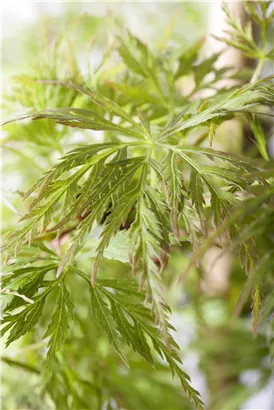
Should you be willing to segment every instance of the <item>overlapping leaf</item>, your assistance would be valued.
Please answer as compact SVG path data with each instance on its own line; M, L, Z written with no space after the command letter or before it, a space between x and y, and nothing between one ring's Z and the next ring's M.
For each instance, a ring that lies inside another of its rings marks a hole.
M252 255L254 238L264 236L271 242L269 223L273 218L272 188L273 174L265 165L256 166L243 158L207 148L182 145L183 132L209 125L209 141L220 123L237 115L245 115L250 122L261 156L268 158L262 127L252 111L261 105L270 106L274 103L271 79L258 81L235 90L217 91L208 101L192 100L197 91L214 87L215 83L228 74L230 68L214 69L218 54L201 61L197 60L200 42L181 54L177 61L162 54L157 55L138 39L128 33L118 39L118 50L127 70L122 84L116 79L111 83L97 86L100 91L70 82L40 81L39 87L61 90L65 86L69 92L67 101L74 102L77 93L81 94L89 109L70 107L44 110L21 117L35 120L48 119L55 123L74 128L105 131L109 142L79 146L65 154L52 169L41 177L24 196L34 196L29 212L20 219L24 226L10 235L5 243L4 252L8 258L16 254L24 243L38 244L40 251L48 255L40 265L39 257L27 258L19 257L9 268L10 274L3 277L4 291L11 297L4 310L3 333L9 331L8 344L29 332L39 322L47 296L55 288L60 295L45 337L49 339L45 383L52 373L53 363L65 342L72 313L72 304L62 276L68 271L77 273L89 282L93 318L108 336L115 349L127 364L122 343L129 345L149 363L153 363L152 348L169 363L171 370L178 375L186 392L198 408L202 405L197 393L189 384L189 377L180 369L176 343L170 334L169 307L165 301L162 274L168 260L171 244L181 242L181 232L185 231L195 250L202 255L220 234L228 234L250 276L242 300L253 290L253 305L254 327L260 322L260 308L269 315L270 303L264 304L261 297L261 289L255 273L261 278L272 262L272 253L258 261L259 256ZM128 230L122 259L131 263L134 275L138 274L140 287L133 281L99 279L94 288L97 271L106 250L110 244L118 247L121 229ZM101 232L97 248L93 253L92 286L87 275L72 266L76 255L84 244L94 226L100 226ZM240 22L231 22L236 38L225 41L251 57L271 58L271 52L263 53L254 43L250 25L243 27ZM246 4L255 23L269 24L269 6L268 2L258 5ZM53 239L52 232L56 233L59 246L63 237L70 237L61 261L40 241ZM190 73L194 74L195 86L188 97L179 95L176 80ZM201 246L213 226L214 234ZM51 281L46 280L53 272L58 278ZM213 75L213 80L207 80L209 71Z
M161 139L165 139L181 131L204 124L213 119L221 118L225 119L230 118L230 114L234 112L243 112L250 107L261 104L271 105L274 101L273 94L273 87L271 83L267 80L261 80L252 85L244 86L235 92L231 93L228 97L226 95L222 100L215 104L194 115L188 116L185 120L181 121L184 115L184 112L176 117L176 118L172 123L168 123L161 133Z
M129 136L134 138L143 139L142 135L134 129L130 128L122 127L106 119L95 111L85 109L75 108L63 108L40 111L17 118L16 120L25 119L29 118L33 120L45 119L49 119L59 124L64 125L71 127L94 130L102 130L113 131L121 135ZM11 120L4 123L4 125L14 121L15 120Z
M38 233L42 234L61 210L61 219L52 229L61 229L69 220L74 220L79 227L79 234L65 258L60 271L71 259L81 244L86 234L91 228L94 221L98 222L110 205L114 195L118 196L124 190L125 184L129 184L135 173L142 164L143 158L139 157L133 161L119 162L123 151L129 144L119 143L106 143L79 147L67 153L54 168L39 180L25 195L29 196L37 188L41 187L39 194L32 203L29 211L20 221L27 221L25 226L11 235L5 247L5 251L7 255L17 252L27 238L30 242ZM78 166L82 167L66 179L58 179L65 173ZM113 159L109 160L110 156L118 151L118 153ZM79 224L79 218L86 222ZM84 183L79 183L84 176ZM63 207L59 206L63 201Z
M170 336L168 331L169 325L168 321L169 309L164 298L164 290L161 283L161 279L160 275L167 262L169 251L169 231L170 231L167 207L163 199L157 191L146 185L144 190L145 196L138 199L136 218L129 232L130 246L130 259L134 275L139 267L141 270L140 282L146 282L148 287L148 292L155 313L155 317L162 333L167 342Z
M168 348L161 340L159 333L155 327L153 316L150 309L143 305L145 297L144 292L140 292L135 282L128 280L121 280L108 279L104 280L98 280L96 288L90 288L92 311L98 324L108 336L110 341L123 359L126 360L121 345L121 340L125 341L149 363L153 365L152 347L158 354L163 359L167 361L173 373L179 377L187 395L195 404L197 408L201 408L202 402L197 391L191 387L189 377L184 373L179 365L181 361L176 351L178 347L174 340L170 337L170 344ZM71 268L77 273L86 280L89 281L89 277L77 269ZM128 301L128 295L131 295L131 302Z

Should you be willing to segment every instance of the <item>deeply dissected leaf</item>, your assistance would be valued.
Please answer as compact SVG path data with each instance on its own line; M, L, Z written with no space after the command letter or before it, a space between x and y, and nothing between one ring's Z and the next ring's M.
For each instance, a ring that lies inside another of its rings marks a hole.
M137 186L131 190L127 190L121 197L119 201L116 205L115 209L111 210L109 215L106 220L106 226L103 231L101 235L101 239L97 249L97 253L93 267L92 276L92 282L94 286L95 283L96 274L99 262L103 255L104 250L108 245L111 238L114 234L116 234L119 228L125 221L130 211L135 203L137 199L140 194L140 188L137 184Z
M177 345L170 336L170 346L168 349L161 340L158 332L153 323L153 316L148 308L136 302L144 299L144 295L138 291L138 287L133 281L125 280L98 280L96 288L90 287L92 311L98 324L108 336L110 341L125 362L126 360L121 345L121 338L123 339L147 361L153 365L153 361L151 351L151 347L148 343L147 339L151 340L154 350L163 358L167 361L172 371L178 375L187 394L193 401L198 408L202 408L202 403L198 392L189 385L190 378L179 367L180 359L176 352ZM134 304L134 298L130 303L124 299L128 292L137 298ZM74 270L88 282L88 276L78 270Z
M193 65L197 59L202 43L201 39L198 42L193 45L188 49L179 57L178 61L179 65L174 76L175 80L184 75L186 75L190 73L193 69Z
M41 111L30 114L17 118L16 120L31 118L32 120L49 119L59 124L78 128L94 130L104 130L117 132L121 135L125 135L130 136L134 138L142 139L142 135L138 133L132 129L120 126L115 124L101 116L97 113L93 111L85 109L75 108L66 108L54 109L45 111ZM11 120L4 123L4 125L10 122L15 120Z
M137 351L148 364L155 363L153 350L168 363L172 372L178 375L187 394L199 409L202 404L197 391L190 385L188 375L181 370L178 348L171 334L170 308L166 301L166 285L172 278L162 277L174 246L181 250L183 241L196 252L190 264L199 260L223 235L226 239L225 248L237 253L248 277L237 306L239 312L249 297L253 294L253 327L255 331L263 318L268 317L273 304L264 294L264 285L271 278L272 251L263 256L259 238L271 245L274 241L270 226L273 219L273 175L271 161L266 165L268 158L266 139L258 115L272 116L268 108L274 103L272 78L258 81L260 65L256 69L249 84L225 89L218 89L219 80L238 77L230 75L231 67L215 68L219 53L199 60L200 41L179 55L168 48L160 51L149 47L138 38L126 31L118 38L119 66L101 71L109 54L108 49L102 63L85 82L93 87L85 86L72 58L73 81L60 81L56 66L52 68L52 79L41 70L39 83L27 77L20 80L27 90L36 84L38 91L31 96L17 92L18 101L26 101L25 107L37 110L17 119L44 120L27 122L22 133L24 141L29 140L45 150L46 155L38 151L34 163L40 165L40 157L50 157L50 163L67 143L60 142L58 137L66 135L66 126L80 130L104 131L104 143L91 143L75 147L69 151L23 195L32 200L28 212L20 218L21 227L10 234L4 242L4 258L17 257L4 270L2 283L4 304L3 333L9 332L7 344L26 334L36 326L43 312L46 299L53 289L59 292L58 300L46 305L53 313L44 338L49 338L45 383L58 408L86 408L88 403L80 396L81 389L91 389L98 397L98 403L89 405L100 408L113 405L103 399L109 375L101 369L100 357L93 355L92 360L99 369L93 382L88 382L75 375L63 353L73 309L64 279L66 272L77 273L88 282L92 309L89 318L97 323L126 364L125 345ZM248 120L263 160L245 158L199 145L206 144L207 132L210 146L216 130L223 122L242 115ZM224 40L250 58L272 59L273 50L255 44L250 23L245 26L226 13L231 28L226 32L235 36ZM103 257L130 263L133 273L139 280L139 287L134 280L120 279L128 267L124 264L116 279L109 279L102 263ZM270 24L269 2L246 5L253 21L265 30ZM17 126L11 125L6 130L12 141L20 141ZM191 74L195 83L190 91L184 92L184 77ZM76 308L77 320L88 338L89 330ZM88 269L92 263L92 287L88 275L77 268L78 264ZM202 93L209 90L212 95L205 100ZM52 371L55 360L58 365L57 375ZM186 136L191 145L184 145ZM128 407L123 403L113 407ZM79 343L73 337L70 343Z
M174 152L169 152L168 157L165 162L165 176L164 178L166 194L167 198L167 202L171 211L171 215L173 231L176 237L179 238L179 215L181 210L183 206L183 197L182 192L183 180L183 176L178 165L178 158Z
M41 317L43 310L45 302L46 296L50 292L46 291L39 297L39 299L32 304L30 304L26 307L19 313L15 314L11 316L7 316L2 320L2 324L9 324L3 328L4 334L8 330L10 330L9 336L6 343L7 347L11 343L27 333L35 326Z
M64 282L61 282L60 287L60 293L59 300L57 306L47 330L43 337L44 338L49 337L47 357L45 371L44 384L50 376L53 370L53 364L55 360L56 354L61 348L65 341L69 328L69 323L71 320L73 312L73 305L70 299L69 294L65 286Z
M91 302L92 310L94 317L96 321L103 331L107 333L110 341L113 345L120 356L127 365L127 361L122 351L121 343L118 337L117 330L111 316L111 312L107 305L105 301L101 298L97 288L90 287Z
M195 115L192 115L184 121L180 121L181 118L179 114L176 120L166 126L161 133L161 139L165 139L181 131L206 123L210 120L219 118L220 117L229 118L230 113L240 111L254 105L258 105L262 103L269 104L273 103L273 92L271 97L269 93L271 87L270 83L264 90L263 81L261 80L252 85L244 86L236 92L233 92L230 96L226 97L220 102L210 107Z

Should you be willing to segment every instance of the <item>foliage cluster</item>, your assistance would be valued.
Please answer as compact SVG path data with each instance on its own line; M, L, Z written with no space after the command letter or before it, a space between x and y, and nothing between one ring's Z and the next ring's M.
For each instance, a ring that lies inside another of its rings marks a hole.
M253 332L269 318L274 305L269 287L273 285L273 234L274 208L273 161L268 158L264 127L270 122L273 99L272 78L258 79L263 62L274 57L274 52L266 48L266 34L273 17L269 2L246 2L246 8L252 21L260 26L262 38L259 46L253 39L251 22L244 27L226 11L230 29L221 41L242 51L246 57L259 61L253 76L247 76L244 81L220 89L219 82L225 79L236 79L240 76L231 67L215 68L220 52L200 60L201 40L185 51L149 47L127 30L116 25L117 37L87 78L81 74L71 48L68 64L60 74L60 60L64 64L61 37L53 43L50 57L40 63L35 75L18 78L11 97L30 113L16 118L25 122L6 121L5 128L10 140L31 140L41 158L51 156L50 150L59 152L60 159L52 158L53 166L39 177L31 188L19 193L27 201L29 210L20 218L18 229L13 227L4 240L3 255L5 263L2 279L3 309L2 332L7 334L7 345L26 335L41 322L45 332L39 330L34 340L40 339L47 344L43 391L49 393L57 408L88 408L90 399L87 392L92 391L99 409L107 397L109 408L117 408L111 398L121 406L125 405L115 386L112 374L103 376L105 365L102 359L93 381L84 380L69 364L65 352L77 356L82 342L75 335L79 331L82 338L93 338L84 322L95 322L99 327L90 327L98 339L103 331L123 362L128 366L129 347L153 367L157 354L179 378L187 397L196 408L202 408L201 396L192 386L188 375L182 370L178 346L174 340L163 277L167 272L170 255L178 248L189 245L193 253L185 273L198 264L211 245L218 245L224 252L233 251L238 257L247 278L236 306L237 315L252 294ZM249 126L253 133L255 156L251 158L213 149L214 139L220 126L235 117ZM100 131L104 141L74 146L63 154L62 139L70 137L70 128L92 135ZM121 276L106 271L104 260L120 261ZM89 302L91 310L87 318L84 307ZM191 88L185 90L185 81L190 82ZM66 343L74 348L66 350ZM78 284L82 279L84 288Z

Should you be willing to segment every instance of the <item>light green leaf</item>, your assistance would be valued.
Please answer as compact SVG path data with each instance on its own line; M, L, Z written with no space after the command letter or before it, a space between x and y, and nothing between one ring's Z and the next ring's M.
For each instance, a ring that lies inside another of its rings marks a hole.
M23 119L30 118L33 120L45 119L49 119L59 124L65 125L70 127L74 127L83 129L100 130L104 130L113 131L119 134L133 137L134 138L143 139L143 136L132 129L120 126L115 124L101 116L97 113L91 110L75 108L71 107L72 108L63 108L40 111L20 117L19 116L16 120L21 120ZM14 120L9 120L2 125L4 125L15 120Z

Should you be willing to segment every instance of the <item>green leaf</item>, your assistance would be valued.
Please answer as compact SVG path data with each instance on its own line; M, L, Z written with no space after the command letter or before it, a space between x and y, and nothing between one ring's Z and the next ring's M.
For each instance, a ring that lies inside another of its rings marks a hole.
M195 61L196 61L203 42L203 40L200 40L194 44L190 47L184 52L182 54L178 59L179 65L174 76L175 80L184 75L186 75L193 71L193 66Z
M168 204L171 211L171 216L173 232L178 241L179 235L179 215L183 207L183 197L182 193L183 181L183 176L181 171L178 165L178 159L176 153L170 150L164 163L164 187L166 194Z
M93 111L85 109L74 108L70 107L71 108L63 108L40 111L30 114L19 117L16 120L19 120L30 118L33 120L45 119L49 119L59 124L83 129L100 130L114 131L119 134L129 136L134 138L143 139L143 136L132 129L120 126L115 124L101 116L97 113ZM15 120L9 120L2 125L4 125L9 123Z
M194 167L191 172L189 184L189 188L191 193L192 202L196 209L199 216L201 225L204 231L205 229L204 208L205 200L204 202L203 192L203 188L200 174Z
M63 83L65 82L59 82L51 81L50 83L60 84L66 87L77 91L82 94L86 95L90 98L92 102L103 109L107 112L111 112L115 115L121 118L131 124L135 127L141 129L141 127L116 103L105 96L86 87L75 84L71 82Z
M250 125L253 133L256 140L256 144L260 153L265 160L269 160L269 157L267 151L267 147L265 138L263 130L261 125L255 115L250 115L248 116Z
M258 81L257 83L240 88L237 92L234 92L227 97L226 96L219 102L206 109L201 112L191 116L184 121L179 121L184 114L184 112L176 117L172 124L168 123L161 133L161 139L164 139L181 131L200 125L207 123L210 120L216 119L220 117L225 117L230 115L230 113L240 111L253 105L257 105L261 103L269 104L269 99L273 100L273 92L271 97L268 93L268 88L264 89L261 85L262 81Z
M91 277L91 282L93 286L95 285L96 275L99 264L103 256L104 250L108 245L111 238L114 234L116 234L121 225L126 221L128 215L140 194L141 194L142 185L141 181L132 189L127 185L125 192L123 192L119 200L116 204L115 208L111 209L109 215L106 220L105 226L101 235L101 239L96 251L97 253L93 266ZM142 172L143 174L144 170L143 168Z
M95 144L91 146L81 146L67 153L53 169L40 178L26 194L26 197L41 186L40 192L30 206L30 211L22 217L21 221L28 220L27 224L17 231L13 232L4 246L3 257L9 257L14 253L16 254L25 241L31 242L37 234L41 234L47 229L49 224L57 214L61 215L60 222L51 229L53 230L60 229L66 223L74 219L82 218L83 213L88 211L91 205L94 210L89 219L85 218L87 223L90 219L90 224L86 224L85 229L80 231L79 242L74 244L73 252L78 249L85 235L89 230L94 220L98 221L113 198L113 195L119 195L126 180L130 180L143 161L142 157L120 163L113 158L109 160L112 154L122 151L129 145L125 143L108 143L104 144ZM80 165L80 169L66 179L60 180L61 175ZM81 187L78 182L86 178ZM108 163L112 168L105 168ZM115 191L119 189L119 194ZM79 228L83 227L79 223Z
M112 194L120 193L124 192L124 183L131 181L135 173L143 163L140 161L137 162L129 163L128 167L124 169L123 175L117 181L116 179L110 184L109 180L105 179L103 183L106 184L106 192L103 191L103 185L99 183L98 190L98 196L94 198L88 198L89 206L93 199L94 202L91 209L81 223L79 224L77 236L73 239L70 247L61 262L57 274L60 275L66 265L68 265L76 254L83 243L85 237L89 232L95 220L99 222L103 215L105 210L106 210L111 202ZM106 230L103 235L104 235L100 244L100 256L97 252L97 258L94 264L93 272L96 272L100 260L103 254L103 252L111 237L118 229L119 220L122 223L126 215L130 210L130 209L126 201L128 200L128 196L131 197L131 202L133 202L137 192L132 192L132 198L130 193L126 198L122 197L123 201L120 203L119 212L116 209L113 220L110 226L106 225ZM112 173L108 173L110 177Z
M126 365L128 366L127 360L124 355L119 338L115 324L113 320L111 311L108 307L106 303L102 298L98 290L98 285L95 289L91 286L89 287L90 291L92 311L94 318L103 331L108 335L110 343L111 343Z
M118 50L120 55L129 69L143 77L149 77L151 74L151 69L155 62L154 57L146 45L137 38L132 35L127 29L124 37L119 37L119 46Z
M127 46L120 37L120 44L118 50L120 55L124 61L128 68L129 68L133 71L141 76L146 77L148 75L146 71L138 61L132 54Z
M96 289L89 284L91 298L92 310L95 320L104 332L108 335L109 339L122 359L127 363L121 347L121 337L130 345L147 361L151 364L153 363L150 346L147 341L149 338L154 349L162 359L167 361L173 373L177 374L189 398L193 400L197 408L201 409L203 404L197 391L193 389L189 382L189 376L179 367L180 359L176 352L178 346L170 336L170 344L167 348L162 341L158 330L155 328L152 310L140 304L140 296L144 301L144 295L138 292L138 287L133 281L125 280L102 280L98 279ZM72 267L71 268L89 283L89 277L84 273ZM130 292L132 299L128 303L127 293ZM135 302L135 295L139 296Z
M149 137L151 137L150 126L150 125L146 116L140 109L137 109L138 116L143 127L146 133Z
M39 369L26 363L20 362L18 361L2 355L1 358L1 362L19 369L19 370L23 370L28 372L38 374L39 376L40 372Z
M247 21L245 25L242 22L240 18L236 18L231 13L227 5L223 4L223 10L226 15L226 21L229 28L224 31L229 37L219 37L215 36L216 39L223 42L232 47L241 51L244 56L255 59L258 58L268 59L268 55L265 51L265 36L266 30L272 25L272 19L267 10L269 6L269 2L257 2L253 5L252 2L244 2L247 13L255 23L259 25L261 30L262 39L260 48L257 44L258 42L254 37L252 27L252 20Z
M137 268L141 268L140 284L146 283L148 287L148 295L151 301L156 322L158 325L166 342L170 339L168 318L169 308L164 299L164 290L160 281L160 274L167 262L169 249L169 235L168 237L169 228L167 208L159 193L150 187L145 186L145 197L139 197L136 209L136 218L129 231L130 247L130 259L132 266L133 273L135 276Z
M33 269L29 274L25 275L18 280L13 281L11 286L10 284L8 290L11 291L15 290L21 295L25 297L30 299L36 294L38 290L41 286L45 275L48 271L48 268L44 269L37 270ZM19 307L25 303L25 299L21 298L15 296L9 304L5 307L4 311L11 311Z
M10 322L6 329L8 328L11 329L9 336L7 340L6 345L7 346L27 333L37 324L41 317L43 310L45 302L46 297L49 292L45 291L33 304L29 305L23 309L20 313L9 316L4 317L2 323Z
M194 67L194 75L196 86L197 88L201 87L201 85L205 77L212 69L214 64L218 59L221 53L220 52L214 54L208 58L205 59Z
M134 321L134 326L130 323L126 316L126 311L124 311L122 307L112 298L110 300L110 304L113 316L116 322L118 331L122 334L127 344L140 354L148 363L153 365L153 359L151 355L150 348L143 333L137 320Z
M183 146L178 148L169 146L169 148L175 151L179 152L181 151L185 153L195 154L204 156L211 160L216 160L214 159L220 160L227 163L233 167L238 169L247 171L251 173L255 172L258 168L247 158L242 157L238 155L216 150L209 148L204 148L192 146L183 145Z
M261 306L261 299L260 290L259 286L255 286L252 296L253 301L252 306L252 330L253 334L256 334L258 325L260 312Z
M63 281L60 284L60 294L57 306L47 330L42 339L49 337L48 348L43 385L45 385L47 381L52 374L54 361L56 360L56 353L61 349L65 342L69 329L69 324L72 318L73 312L73 305L70 299L69 294L67 290Z

